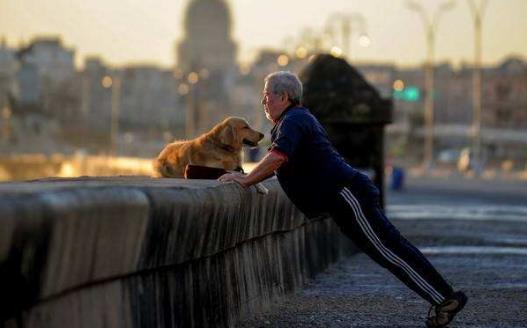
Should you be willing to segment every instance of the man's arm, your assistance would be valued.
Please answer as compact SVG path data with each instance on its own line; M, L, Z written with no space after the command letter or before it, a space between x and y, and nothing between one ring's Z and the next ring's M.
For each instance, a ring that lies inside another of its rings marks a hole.
M238 183L243 187L246 188L257 183L262 181L268 178L273 175L275 171L287 161L287 157L283 154L277 151L271 151L264 157L248 175L244 175L236 173L231 173L221 176L218 180L223 182L230 181L234 181Z

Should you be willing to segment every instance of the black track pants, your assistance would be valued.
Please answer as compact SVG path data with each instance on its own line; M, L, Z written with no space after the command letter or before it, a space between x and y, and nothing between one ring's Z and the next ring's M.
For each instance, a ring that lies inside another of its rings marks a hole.
M453 292L451 287L442 277L420 251L402 236L386 217L379 204L379 194L378 190L365 175L359 174L350 184L342 189L331 209L330 214L339 226L344 234L351 238L358 247L379 264L391 272L406 285L432 304L437 305Z

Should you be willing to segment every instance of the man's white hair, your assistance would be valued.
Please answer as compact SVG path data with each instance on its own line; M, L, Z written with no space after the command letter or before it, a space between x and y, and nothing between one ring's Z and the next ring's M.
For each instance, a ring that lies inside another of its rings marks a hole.
M286 94L292 105L300 105L302 100L303 86L297 75L291 72L287 71L279 71L267 75L264 81L268 84L272 93L280 95Z

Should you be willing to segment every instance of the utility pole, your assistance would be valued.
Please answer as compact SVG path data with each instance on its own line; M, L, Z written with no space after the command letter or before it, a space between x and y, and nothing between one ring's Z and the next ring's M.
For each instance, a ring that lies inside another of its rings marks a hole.
M467 0L469 6L472 14L474 26L474 53L473 76L473 115L472 134L473 166L475 175L479 176L483 168L483 163L481 153L481 124L482 98L481 94L482 90L482 73L481 69L482 55L482 31L483 17L488 1L484 0L480 1L478 7L475 0Z
M119 130L119 121L121 101L121 87L122 89L121 78L118 76L114 76L113 81L112 88L111 111L111 138L112 148L111 150L112 156L116 157L117 155L118 142Z
M188 74L187 79L189 87L187 98L186 124L185 134L188 139L195 137L195 134L198 130L198 124L197 119L200 109L198 105L200 100L197 98L201 96L198 91L200 79L198 73L193 71Z
M435 45L435 37L441 15L446 11L453 8L454 1L443 2L437 10L433 14L431 19L421 4L410 0L406 4L408 9L412 10L418 13L422 20L426 38L427 50L427 58L425 68L425 116L425 137L424 148L423 165L425 169L429 169L433 167L434 161L434 92L435 88L434 83L434 67Z
M10 142L11 136L11 127L12 111L9 105L7 105L3 107L1 114L3 120L2 133L2 137L3 141L7 146Z
M119 121L121 101L121 78L117 73L112 76L107 75L103 77L101 83L104 88L111 90L111 97L110 120L110 138L111 146L110 153L112 156L116 156L119 130Z

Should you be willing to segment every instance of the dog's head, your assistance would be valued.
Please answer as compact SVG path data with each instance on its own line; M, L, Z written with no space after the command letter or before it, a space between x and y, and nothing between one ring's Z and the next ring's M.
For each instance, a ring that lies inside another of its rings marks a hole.
M223 144L231 147L237 151L241 149L243 144L253 147L257 145L260 140L264 137L264 134L252 129L245 119L237 117L229 117L217 125L213 130L214 133L218 141Z

